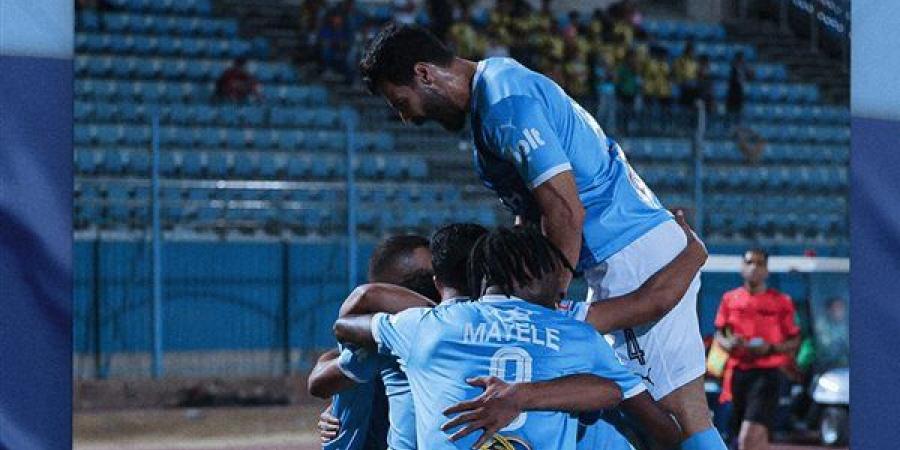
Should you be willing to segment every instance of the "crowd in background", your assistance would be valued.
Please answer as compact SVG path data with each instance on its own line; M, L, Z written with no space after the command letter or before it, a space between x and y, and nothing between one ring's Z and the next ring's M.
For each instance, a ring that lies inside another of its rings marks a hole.
M664 48L653 44L652 38L641 27L642 15L631 0L621 0L604 9L597 8L589 17L573 10L562 19L552 11L552 0L543 0L537 10L524 0L497 0L495 7L488 12L472 10L473 0L393 0L391 21L405 23L423 22L461 57L474 60L497 56L510 56L527 66L552 78L573 97L582 101L596 101L604 92L615 95L626 110L640 103L652 105L689 104L701 97L712 108L712 85L709 59L705 56L697 56L691 43L677 59L672 60ZM306 0L301 8L299 26L304 37L303 51L299 58L301 63L312 63L328 77L342 78L351 84L355 81L355 65L366 41L376 33L383 23L362 13L354 0L346 0L330 5L324 0Z

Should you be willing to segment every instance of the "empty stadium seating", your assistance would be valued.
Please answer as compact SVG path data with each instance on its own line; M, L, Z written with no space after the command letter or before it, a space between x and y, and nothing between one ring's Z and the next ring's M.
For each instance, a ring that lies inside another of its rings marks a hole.
M360 115L338 103L343 100L323 84L300 77L290 63L268 59L272 50L264 39L241 36L237 19L214 16L210 0L111 0L116 12L79 11L76 22L74 166L76 171L75 223L77 228L144 228L150 219L151 119L159 117L160 212L164 226L203 230L235 228L243 231L290 232L311 235L342 233L346 224L347 118L356 123ZM642 26L653 37L647 42L667 50L671 59L679 56L690 39L697 54L710 56L715 98L725 100L730 59L742 51L755 75L746 92L744 121L764 143L760 160L750 163L732 138L730 125L711 116L702 148L705 234L711 245L771 240L790 246L810 240L841 244L846 238L846 201L849 130L847 107L825 104L817 86L792 79L786 65L763 60L752 46L730 41L722 25L647 19ZM384 122L373 122L354 134L356 160L352 171L359 183L357 217L360 230L377 234L388 230L432 228L449 221L498 222L496 204L481 187L440 183L441 168L431 168L430 152L442 150L409 145L407 139L396 139ZM694 144L682 135L667 136L665 131L653 136L624 136L621 143L630 161L666 205L694 208ZM263 83L263 101L243 104L219 103L213 96L215 80L238 56L249 57L248 68ZM390 8L364 1L359 6L372 17L390 18ZM486 22L487 10L474 11L475 21ZM569 18L561 13L557 21L564 26ZM475 195L461 193L470 187Z

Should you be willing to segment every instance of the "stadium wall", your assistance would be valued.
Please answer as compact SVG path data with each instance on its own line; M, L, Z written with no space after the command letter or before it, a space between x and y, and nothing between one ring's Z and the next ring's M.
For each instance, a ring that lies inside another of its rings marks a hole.
M335 345L331 325L347 292L345 243L339 242L174 242L164 243L163 295L164 363L167 375L190 376L223 375L235 376L276 375L305 371L318 353ZM77 378L142 377L149 376L151 341L151 255L149 243L139 241L77 241L75 247L74 322L75 373ZM819 306L832 296L847 298L847 274L825 274L773 273L771 285L789 294L797 301ZM703 335L713 333L713 321L722 293L741 285L740 273L705 273L698 307ZM363 274L375 243L363 242L360 247L359 273ZM572 298L584 299L586 287L578 280L570 291Z

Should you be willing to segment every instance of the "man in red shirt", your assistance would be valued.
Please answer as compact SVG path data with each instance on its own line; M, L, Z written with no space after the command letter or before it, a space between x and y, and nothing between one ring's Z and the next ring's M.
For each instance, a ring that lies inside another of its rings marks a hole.
M776 290L767 287L766 280L769 274L767 266L768 255L763 249L753 249L745 252L742 268L743 286L724 294L715 321L717 342L731 354L726 368L726 382L730 378L733 412L730 424L732 436L737 436L738 450L767 450L769 446L769 431L777 404L780 379L779 368L789 364L801 341L800 330L796 323L794 306L790 297Z

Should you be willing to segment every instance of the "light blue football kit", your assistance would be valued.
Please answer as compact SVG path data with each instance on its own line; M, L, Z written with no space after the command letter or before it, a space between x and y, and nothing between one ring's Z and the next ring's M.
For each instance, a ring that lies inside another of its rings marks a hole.
M416 416L412 396L406 374L400 369L396 356L379 354L372 354L366 349L343 348L341 356L342 363L338 366L346 376L358 383L357 386L371 382L377 377L381 379L389 406L388 410L389 428L387 435L388 450L416 450ZM468 298L459 297L445 300L442 304L453 304L460 301L467 301Z
M388 430L388 422L384 416L387 408L387 402L382 382L358 384L332 395L331 412L340 422L340 427L337 437L322 444L323 450L383 450L387 440ZM341 347L342 353L349 350Z
M448 420L441 411L459 402L475 398L483 392L481 388L467 385L464 380L474 377L493 375L510 382L540 381L578 373L591 373L612 380L630 380L635 389L644 389L631 373L618 362L609 346L595 330L586 324L575 321L556 311L526 302L520 299L501 296L486 296L478 301L427 308L412 308L397 314L375 314L372 325L373 335L381 350L397 356L408 377L415 404L418 442L419 448L438 449L470 448L479 435L475 433L454 443L447 439L456 429L446 433L440 430L440 425ZM568 413L539 411L528 411L499 433L535 449L575 450L577 419Z
M531 191L562 172L571 171L585 212L578 268L584 272L589 285L588 301L600 301L633 291L672 260L686 246L686 238L670 214L629 164L620 146L606 135L593 117L572 99L552 80L523 66L511 58L490 58L478 62L471 87L470 118L474 144L475 168L486 187L494 191L509 210L529 221L539 223L541 212ZM618 357L631 371L648 380L649 393L657 400L705 373L704 351L696 312L696 304L700 281L698 273L688 291L675 308L656 323L633 329L615 331L609 334ZM720 441L704 448L724 448Z
M596 265L658 225L673 218L653 193L632 169L619 145L607 137L591 115L575 102L552 80L523 66L511 58L491 58L479 62L472 84L471 121L475 145L474 155L476 168L485 185L499 195L503 203L515 214L535 221L541 215L530 190L566 170L572 171L586 215L583 227L583 243L579 266L583 269Z

